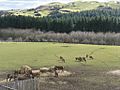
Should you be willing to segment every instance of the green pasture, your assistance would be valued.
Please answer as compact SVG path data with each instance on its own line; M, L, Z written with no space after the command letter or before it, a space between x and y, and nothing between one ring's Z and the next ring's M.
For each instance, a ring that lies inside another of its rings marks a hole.
M112 69L116 68L119 69L120 67L120 47L118 46L111 46L93 45L73 44L57 43L51 43L47 42L43 43L39 42L1 42L0 45L0 70L10 70L19 68L20 66L25 64L29 65L33 67L38 67L56 65L74 66L81 65L85 65L89 67L102 68L107 68ZM87 54L91 54L94 58L94 60L88 60L87 63L83 62L84 63L76 62L75 61L75 57L80 56L84 56ZM62 63L58 62L59 58L59 56L63 56L66 60L66 63Z

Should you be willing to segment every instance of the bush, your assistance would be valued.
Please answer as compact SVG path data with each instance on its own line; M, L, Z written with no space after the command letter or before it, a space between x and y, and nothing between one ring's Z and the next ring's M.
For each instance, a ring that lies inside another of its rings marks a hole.
M90 32L86 32L76 31L76 32L74 31L70 33L63 33L47 32L43 32L39 30L38 31L33 29L23 29L25 30L21 29L1 29L0 32L0 40L3 41L12 41L23 42L21 41L30 42L57 42L72 43L88 44L92 44L107 45L120 45L120 33L116 33L112 32L114 33L109 32L105 33L99 32L100 33Z

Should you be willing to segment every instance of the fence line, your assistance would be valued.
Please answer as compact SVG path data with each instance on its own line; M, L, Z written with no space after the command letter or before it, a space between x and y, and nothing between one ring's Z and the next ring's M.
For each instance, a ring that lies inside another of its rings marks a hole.
M39 79L32 79L28 80L18 81L5 83L0 85L0 90L39 90L39 86L40 82L39 84Z

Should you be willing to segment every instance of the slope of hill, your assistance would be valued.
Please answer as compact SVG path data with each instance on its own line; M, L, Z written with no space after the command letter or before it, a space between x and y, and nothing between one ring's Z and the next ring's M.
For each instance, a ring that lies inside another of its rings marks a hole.
M57 2L52 2L54 3L50 3L46 5L42 5L38 7L32 9L22 10L11 10L8 12L12 12L13 15L17 15L30 16L46 16L52 12L58 10L58 11L63 8L64 8L65 4ZM38 14L40 15L35 15Z
M57 2L50 3L46 5L42 5L38 7L32 9L22 10L13 10L7 11L13 14L11 15L17 15L30 16L34 16L38 17L45 16L49 15L49 14L54 12L55 11L59 11L57 12L64 13L75 12L88 10L97 9L99 7L108 7L116 9L120 9L120 2L116 2L112 1L108 2L103 2L91 1L87 2L78 1L74 2L71 2L67 4L65 4Z
M88 2L76 1L77 2L73 2L66 4L61 3L57 2L49 3L50 4L40 6L32 9L22 10L13 10L7 11L13 14L11 15L17 15L30 16L34 16L38 17L45 16L49 15L49 14L54 12L55 11L62 13L76 12L81 11L96 9L99 7L108 7L116 9L119 9L120 7L120 2L116 2L112 1L108 2L102 2L92 1Z

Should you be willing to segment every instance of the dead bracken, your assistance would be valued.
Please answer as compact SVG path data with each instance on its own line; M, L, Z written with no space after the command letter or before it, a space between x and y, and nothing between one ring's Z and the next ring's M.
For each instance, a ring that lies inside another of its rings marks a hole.
M12 72L6 74L7 78L6 76L6 80L3 81L6 82L4 81L8 82L18 80L25 80L33 78L46 77L59 77L68 76L72 75L72 73L68 71L67 72L63 66L58 66L44 67L38 69L34 69L27 65L23 65L23 66L19 68L19 69Z

